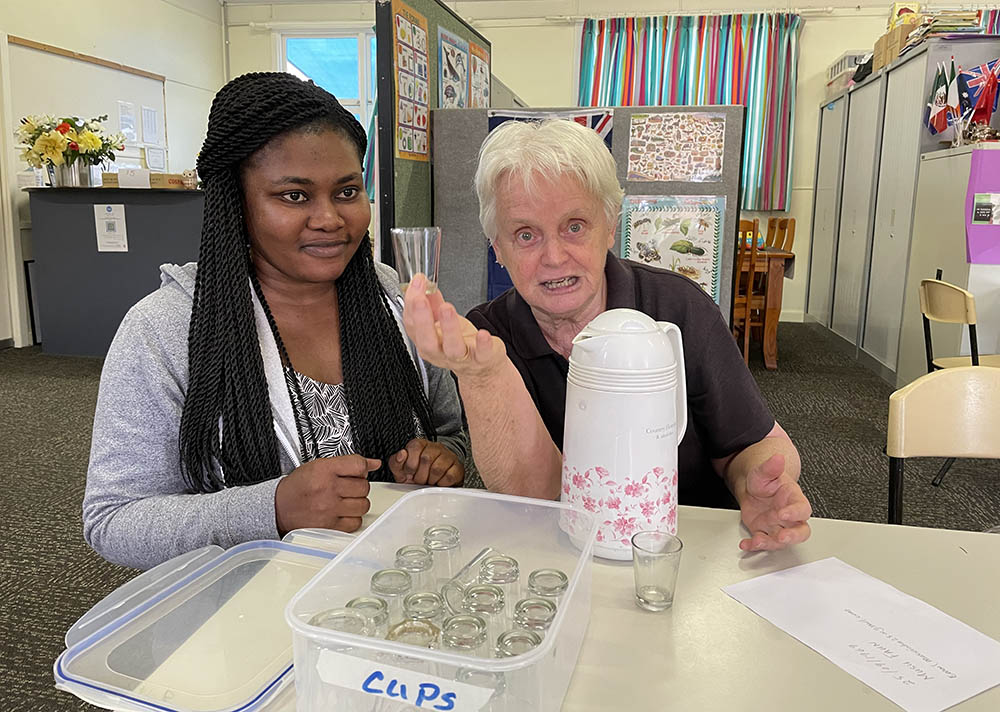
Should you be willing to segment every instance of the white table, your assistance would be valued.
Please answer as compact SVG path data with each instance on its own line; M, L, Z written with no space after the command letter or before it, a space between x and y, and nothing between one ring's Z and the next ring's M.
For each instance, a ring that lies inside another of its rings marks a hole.
M788 551L748 554L739 551L740 523L735 511L680 506L679 533L685 547L673 609L663 613L648 613L634 605L632 564L594 559L591 621L563 709L567 711L654 710L738 710L742 712L786 710L835 711L900 710L896 705L723 593L722 586L832 555L938 608L995 639L1000 639L1000 535L818 519L811 520L813 532L809 541ZM412 486L374 484L371 492L372 510L364 519L365 527ZM1000 686L952 708L961 712L1000 710Z

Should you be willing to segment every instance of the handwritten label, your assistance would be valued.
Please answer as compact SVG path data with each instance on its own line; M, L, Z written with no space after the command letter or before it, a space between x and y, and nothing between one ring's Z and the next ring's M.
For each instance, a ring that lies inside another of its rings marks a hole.
M316 667L320 677L325 683L370 695L408 703L420 709L436 710L440 712L477 712L488 702L495 690L446 679L416 671L329 650L322 650Z
M939 712L1000 683L1000 643L931 606L833 557L751 579L725 588L725 592L909 712Z

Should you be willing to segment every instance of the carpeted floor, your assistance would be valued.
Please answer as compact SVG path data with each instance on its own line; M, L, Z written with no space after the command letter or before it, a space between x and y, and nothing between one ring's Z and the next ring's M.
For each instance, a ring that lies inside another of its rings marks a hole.
M0 574L3 650L0 660L0 710L7 712L95 709L53 688L52 663L63 648L64 631L97 601L137 573L105 563L85 545L81 535L80 512L100 366L97 360L45 356L36 349L0 351L0 476L5 530ZM817 516L878 522L886 520L887 462L883 453L889 387L875 376L832 349L823 336L801 325L781 324L779 372L764 371L758 354L752 368L776 416L797 444L803 457L803 485ZM1000 461L958 461L940 489L928 484L940 461L908 464L904 513L906 524L980 530L1000 523Z

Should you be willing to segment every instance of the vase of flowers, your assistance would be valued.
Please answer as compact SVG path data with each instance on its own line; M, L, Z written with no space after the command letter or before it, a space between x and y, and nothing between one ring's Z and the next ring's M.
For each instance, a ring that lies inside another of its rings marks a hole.
M124 149L124 136L119 133L106 135L102 124L108 117L104 115L85 121L77 117L60 117L33 115L21 118L20 125L15 133L22 151L20 158L34 168L46 168L53 187L90 186L90 167L115 159L114 151Z

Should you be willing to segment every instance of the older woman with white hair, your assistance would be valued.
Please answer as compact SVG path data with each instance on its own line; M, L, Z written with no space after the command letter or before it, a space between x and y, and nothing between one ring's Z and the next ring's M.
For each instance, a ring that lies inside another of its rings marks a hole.
M515 288L461 317L439 292L426 295L422 276L412 282L405 298L404 322L423 359L454 372L467 415L475 460L486 485L493 491L547 498L558 498L561 481L561 454L568 361L574 337L597 315L610 308L633 308L678 325L683 335L690 425L679 447L679 502L704 506L738 506L750 535L739 543L743 550L779 549L808 539L811 508L798 483L801 462L795 446L771 414L743 360L716 304L693 282L678 274L617 258L611 251L623 193L612 156L595 131L570 121L550 120L539 123L507 122L492 132L481 148L475 182L482 226L501 264L508 270Z

